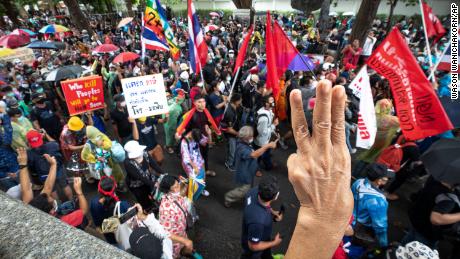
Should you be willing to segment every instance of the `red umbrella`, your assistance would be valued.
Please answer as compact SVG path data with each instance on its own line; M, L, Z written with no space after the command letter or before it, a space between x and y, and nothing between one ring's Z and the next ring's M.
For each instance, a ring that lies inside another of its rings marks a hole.
M0 38L0 46L2 46L6 48L15 48L26 45L29 43L30 43L30 37L25 35L15 35L9 34L11 35L7 35Z
M119 50L119 47L116 46L112 44L103 44L94 48L93 51L96 52L104 53L113 52Z
M123 63L138 59L140 56L138 54L131 52L124 52L122 53L121 53L114 58L113 63Z
M7 85L7 83L1 80L0 81L0 86Z

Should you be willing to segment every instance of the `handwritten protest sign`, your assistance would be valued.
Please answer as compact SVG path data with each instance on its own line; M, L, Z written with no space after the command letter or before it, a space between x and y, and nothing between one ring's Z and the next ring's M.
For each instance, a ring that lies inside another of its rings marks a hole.
M150 75L131 78L126 78L121 80L124 95L128 111L130 117L135 118L150 116L167 113L168 109L166 94L164 86L163 75L161 74L153 74L155 75Z
M76 79L62 81L61 84L65 97L68 109L70 115L80 114L85 112L104 108L103 82L101 76L89 76Z

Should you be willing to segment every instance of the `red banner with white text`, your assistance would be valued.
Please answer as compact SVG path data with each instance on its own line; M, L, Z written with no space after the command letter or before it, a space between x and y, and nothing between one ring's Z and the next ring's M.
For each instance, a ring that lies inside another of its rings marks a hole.
M104 108L104 101L103 84L102 77L98 76L90 76L86 77L63 81L61 82L61 86L64 93L69 113L72 117L72 115L80 114L85 112Z
M428 80L412 54L405 40L397 28L393 28L386 38L373 53L367 62L370 67L389 80L401 129L406 139L411 140L416 140L439 134L454 128L443 108L431 84Z

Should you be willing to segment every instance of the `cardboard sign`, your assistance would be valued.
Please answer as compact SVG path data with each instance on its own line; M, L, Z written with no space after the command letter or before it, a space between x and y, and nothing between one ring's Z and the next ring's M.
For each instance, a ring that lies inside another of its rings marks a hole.
M167 113L169 111L167 101L163 78L163 74L153 74L155 75L150 75L131 78L125 78L121 80L124 95L128 111L130 117L137 118L150 116Z
M30 65L32 65L35 59L35 56L33 50L29 48L25 47L23 47L14 49L13 48L14 54L9 55L1 57L0 58L0 62L6 63L7 62L12 62L16 59L18 59L25 64Z
M76 79L62 81L61 84L65 97L68 109L70 115L80 114L85 112L104 108L104 103L103 82L101 76L89 76Z

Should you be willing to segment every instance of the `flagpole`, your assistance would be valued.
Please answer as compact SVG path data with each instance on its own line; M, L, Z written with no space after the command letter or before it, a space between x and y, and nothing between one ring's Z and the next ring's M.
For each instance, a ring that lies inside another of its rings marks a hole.
M425 18L424 13L422 0L419 0L420 10L421 8L421 14L423 26L425 36L426 46L426 50L428 55L429 63L429 70L430 74L431 74L433 63L432 65L432 60L431 49L429 45L428 33L427 32ZM433 83L434 82L434 78L432 78Z
M240 66L237 70L236 74L235 75L234 80L232 84L232 86L230 90L230 92L228 96L228 98L231 98L234 88L240 72L241 67ZM224 113L223 113L225 117L225 113L230 103L229 100L225 106ZM219 127L220 129L220 125L218 125Z
M442 59L442 58L445 54L451 45L451 44L450 40L449 43L445 48L442 53L439 59L433 68L432 73L430 73L429 80L434 76L434 72L435 72L439 64L441 63Z
M304 58L305 58L302 53L299 52L299 54L303 62L307 67L310 71L311 72L312 72L313 77L315 80L316 82L317 80L317 79L313 70L308 64Z

